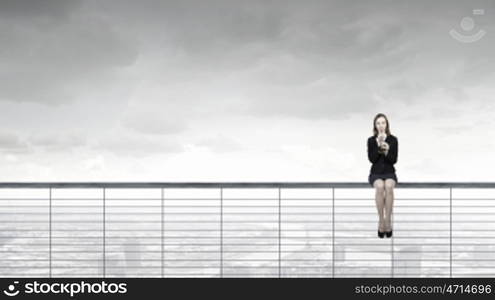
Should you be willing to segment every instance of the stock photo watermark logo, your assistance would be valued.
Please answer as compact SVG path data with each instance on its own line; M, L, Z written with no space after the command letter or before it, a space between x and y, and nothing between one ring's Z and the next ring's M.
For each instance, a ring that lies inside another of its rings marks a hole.
M473 9L473 17L463 17L460 23L460 28L462 29L462 33L461 33L455 29L450 30L449 34L455 39L460 42L465 43L472 43L478 41L486 35L486 30L480 29L476 32L474 32L476 25L474 18L474 16L483 16L485 13L484 9Z
M5 295L10 296L10 297L18 295L20 291L16 289L16 285L20 282L18 281L14 281L14 284L10 284L7 288L7 289L3 291Z
M4 295L11 297L15 297L21 293L28 294L67 294L73 297L78 294L123 294L127 293L127 283L108 283L104 281L93 283L89 283L84 281L68 283L41 283L37 281L30 282L26 282L22 291L17 288L19 281L14 281L13 284L8 285L7 289L3 291Z

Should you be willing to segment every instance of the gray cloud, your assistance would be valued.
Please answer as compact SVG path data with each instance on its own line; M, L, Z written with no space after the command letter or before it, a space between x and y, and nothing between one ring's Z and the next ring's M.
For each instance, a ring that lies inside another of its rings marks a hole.
M150 110L149 112L137 111L130 111L122 118L121 122L124 127L130 128L142 133L149 134L156 134L160 135L181 133L188 128L183 119L177 117L173 114L169 114L165 106L158 110Z
M206 147L214 152L219 153L237 151L245 148L241 144L234 139L221 135L218 136L207 137L198 141L196 144L198 146Z
M179 153L184 151L184 147L176 141L171 139L159 139L151 137L147 137L130 135L124 135L118 136L113 135L100 138L96 141L92 142L90 148L95 151L102 152L107 152L124 157L145 157L157 154L164 154Z
M63 103L84 97L89 90L105 89L112 85L114 80L118 79L117 73L124 67L133 64L137 57L137 50L133 38L124 35L103 17L93 14L85 14L79 11L79 6L75 4L65 4L72 1L25 1L1 1L0 8L8 16L0 18L0 42L3 46L0 50L0 100L51 103Z
M135 80L160 83L165 88L176 83L189 83L191 89L201 82L215 82L216 89L227 89L234 84L239 87L237 98L247 105L235 105L238 112L262 115L287 115L308 118L341 118L346 114L370 110L376 105L374 95L409 103L434 88L457 89L453 96L462 95L462 87L480 83L486 75L493 73L493 60L488 59L495 43L489 37L467 52L466 45L454 42L446 32L476 5L488 11L495 6L489 1L476 1L468 4L462 1L411 2L391 1L306 1L151 1L39 1L44 5L10 0L3 3L4 10L16 18L3 18L0 37L5 47L0 53L0 99L60 103L118 84L121 68L135 63L139 52L144 62L157 65L135 72ZM195 106L223 106L224 100L202 102L203 97L186 95L179 101ZM493 21L480 19L480 25L495 30Z
M36 1L28 0L2 0L0 3L0 15L4 18L30 17L37 16L57 16L59 17L68 15L73 10L81 5L81 0L72 0L68 1L64 0L40 0Z
M46 151L52 152L57 151L64 152L71 151L79 147L84 147L88 145L88 138L81 132L72 131L70 132L41 133L32 134L26 139L31 146Z
M66 132L48 132L24 134L12 131L5 131L0 132L0 148L2 152L10 154L32 154L36 152L43 151L47 153L62 152L69 152L80 147L84 147L88 145L88 139L83 133L75 130L71 130Z
M130 20L134 32L140 33L142 47L147 49L148 58L154 60L160 73L144 80L162 85L165 90L180 84L193 91L171 101L178 101L201 112L201 107L209 106L204 111L226 108L233 113L267 116L291 116L312 119L316 118L341 119L353 113L366 112L377 106L376 97L409 104L436 89L442 89L455 100L465 100L464 88L484 83L493 72L494 62L490 59L495 43L488 37L473 47L454 41L447 32L457 25L462 17L471 13L473 6L485 8L488 12L494 3L487 1L464 2L460 1L415 2L387 1L309 1L302 3L298 1L216 1L208 2L186 1L146 1L141 3L129 2L116 6L109 2L103 3L104 11L111 11L115 21ZM228 90L235 87L237 92L229 95L230 100L210 97L220 90ZM495 29L493 18L479 18L479 25L488 30Z
M0 134L0 151L4 153L15 154L27 154L32 153L32 149L31 149L29 144L16 133L11 132L1 131Z
M228 0L195 1L123 0L38 1L2 0L0 6L0 96L4 124L19 127L19 132L0 134L0 142L5 153L68 151L83 148L81 154L98 151L125 157L119 162L124 168L128 158L165 154L184 154L184 161L188 159L183 141L192 140L194 145L218 152L243 150L241 141L219 134L224 129L212 123L217 121L224 126L244 126L226 120L249 120L247 131L291 118L301 118L294 123L309 131L316 124L326 126L333 123L310 123L314 121L342 120L342 129L360 125L346 121L373 115L376 110L387 112L388 107L398 107L401 111L390 112L402 121L427 121L437 132L466 134L470 120L450 126L443 119L461 118L464 108L467 116L475 116L474 108L486 108L485 112L495 110L488 102L495 77L494 59L495 2L450 0L428 1L355 0L304 1ZM462 17L470 15L473 8L485 8L486 16L476 17L477 27L487 30L488 34L480 41L472 44L459 43L449 36L449 29L457 28ZM68 130L78 126L85 135ZM107 158L102 155L95 160L97 165ZM55 109L38 104L59 105ZM112 132L114 126L120 126L121 131ZM485 128L493 125L478 123ZM273 118L258 123L264 117Z

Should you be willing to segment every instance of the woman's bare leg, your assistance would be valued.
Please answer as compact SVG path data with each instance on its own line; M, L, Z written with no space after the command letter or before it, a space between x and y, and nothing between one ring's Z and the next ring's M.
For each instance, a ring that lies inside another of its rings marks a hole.
M394 188L396 183L394 179L389 178L385 180L385 217L386 231L390 231L392 230L391 225L391 220L393 208L394 194Z
M379 230L382 232L386 230L385 223L385 213L384 209L385 205L385 184L384 180L380 179L376 179L373 183L373 185L375 188L375 199L377 210L379 217Z

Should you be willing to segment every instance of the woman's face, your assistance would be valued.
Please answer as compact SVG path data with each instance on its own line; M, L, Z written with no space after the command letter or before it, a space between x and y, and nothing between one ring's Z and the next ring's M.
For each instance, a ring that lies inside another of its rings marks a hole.
M380 117L376 120L375 125L379 133L385 132L385 131L387 124L386 119L384 117Z

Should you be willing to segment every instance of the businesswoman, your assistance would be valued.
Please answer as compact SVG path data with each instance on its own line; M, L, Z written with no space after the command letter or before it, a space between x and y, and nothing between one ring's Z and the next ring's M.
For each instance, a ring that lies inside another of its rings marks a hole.
M378 237L383 238L384 236L391 237L392 235L391 219L393 206L394 194L393 190L398 181L395 171L394 165L397 161L398 155L398 139L390 131L390 126L387 118L384 114L380 113L374 117L373 126L373 135L368 138L367 143L367 147L368 159L372 164L368 178L368 182L375 188L375 200L379 218Z

